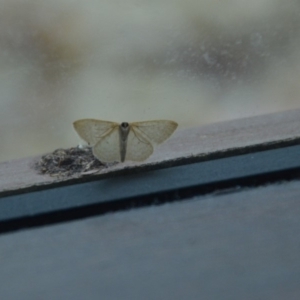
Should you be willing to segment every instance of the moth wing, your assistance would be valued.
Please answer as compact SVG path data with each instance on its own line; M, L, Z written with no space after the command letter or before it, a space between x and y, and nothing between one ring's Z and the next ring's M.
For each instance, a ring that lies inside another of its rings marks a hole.
M136 131L134 127L131 127L128 135L127 142L127 146L125 159L127 160L136 161L142 161L148 158L153 152L153 147L150 142L137 131Z
M110 162L119 161L121 160L120 153L119 132L119 127L114 127L114 129L110 131L105 135L101 137L93 148L93 153L96 158L103 162Z
M80 137L85 141L92 146L93 146L103 137L116 128L118 128L119 124L114 122L105 121L93 119L80 119L82 120L75 121L73 124L74 128Z
M156 120L152 121L148 121L131 123L132 128L137 132L140 133L152 143L156 144L160 144L161 143L171 136L172 134L176 129L178 125L176 122L168 120Z

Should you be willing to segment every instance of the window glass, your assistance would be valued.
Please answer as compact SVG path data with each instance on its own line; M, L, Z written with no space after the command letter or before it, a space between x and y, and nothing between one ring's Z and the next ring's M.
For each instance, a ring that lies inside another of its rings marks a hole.
M19 0L2 0L0 13L0 137L0 161L50 152L57 148L75 146L80 140L72 127L72 121L83 118L92 118L115 121L136 121L156 119L169 119L177 121L181 128L197 126L203 124L290 109L299 108L300 82L300 2L296 0L213 1L209 0L129 0L125 1L95 0L76 1L72 0L31 1Z

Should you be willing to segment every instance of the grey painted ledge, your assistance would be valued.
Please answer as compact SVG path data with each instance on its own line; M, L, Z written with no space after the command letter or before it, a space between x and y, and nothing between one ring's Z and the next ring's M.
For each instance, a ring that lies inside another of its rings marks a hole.
M212 158L229 156L241 153L246 153L255 150L262 150L268 148L300 143L300 109L298 110L288 111L272 114L264 115L216 123L194 128L179 130L166 142L157 148L153 155L143 163L138 163L128 162L105 168L94 174L59 179L57 178L39 174L34 168L35 163L40 159L40 156L11 161L0 163L0 196L8 194L66 184L74 182L91 180L137 170L152 169L161 167L172 166L199 161L207 160Z

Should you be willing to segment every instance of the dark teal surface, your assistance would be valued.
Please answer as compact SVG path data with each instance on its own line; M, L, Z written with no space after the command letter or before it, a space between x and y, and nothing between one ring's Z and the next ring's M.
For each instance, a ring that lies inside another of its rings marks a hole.
M80 300L84 299L93 300L141 300L163 299L178 300L186 299L193 300L269 300L300 300L300 181L295 181L244 190L234 194L197 196L185 201L124 211L43 227L0 235L0 255L1 259L0 278L0 299L11 300L53 299Z

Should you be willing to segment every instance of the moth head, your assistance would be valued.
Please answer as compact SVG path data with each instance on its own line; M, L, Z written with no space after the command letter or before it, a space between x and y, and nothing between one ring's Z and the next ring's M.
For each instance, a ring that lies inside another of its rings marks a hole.
M121 125L122 128L127 129L129 126L128 122L122 122Z

